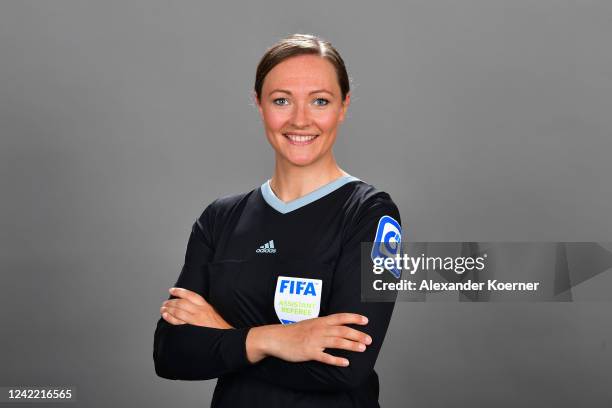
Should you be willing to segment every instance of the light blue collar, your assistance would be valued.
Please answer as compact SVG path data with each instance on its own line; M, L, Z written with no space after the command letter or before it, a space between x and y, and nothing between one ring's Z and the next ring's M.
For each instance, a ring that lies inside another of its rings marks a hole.
M270 179L261 185L261 190L264 200L272 207L279 212L283 214L293 211L317 200L336 190L346 184L353 181L358 181L359 179L350 175L346 175L339 178L303 196L286 203L279 199L272 190L270 186Z

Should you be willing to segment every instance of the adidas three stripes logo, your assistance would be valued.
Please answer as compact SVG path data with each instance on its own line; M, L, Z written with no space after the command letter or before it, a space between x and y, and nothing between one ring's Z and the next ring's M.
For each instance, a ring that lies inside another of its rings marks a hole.
M259 247L256 251L256 253L276 253L276 249L274 245L274 241L272 240L270 240L270 241Z

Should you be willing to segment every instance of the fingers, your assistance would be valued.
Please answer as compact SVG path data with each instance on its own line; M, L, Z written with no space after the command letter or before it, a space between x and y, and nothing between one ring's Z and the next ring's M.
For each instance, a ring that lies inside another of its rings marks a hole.
M322 353L317 354L314 360L317 361L330 365L336 366L345 367L349 365L349 360L345 358L337 357L324 352L320 352Z
M197 306L188 299L170 299L163 302L160 311L164 320L171 324L176 325L186 324L188 320L191 321L192 313L197 312ZM185 290L186 292L190 292L198 296L195 292ZM181 292L182 296L186 294L185 292ZM174 295L174 291L169 291Z
M176 308L172 307L162 306L160 309L163 317L164 312L169 314L173 317L187 323L193 320L193 316L192 314L181 309Z
M331 336L342 338L350 340L368 345L372 343L372 338L367 334L352 328L345 326L335 326L328 329L328 335Z
M353 313L337 313L327 316L326 318L329 324L334 325L356 324L361 325L365 325L369 322L367 318L368 317Z
M323 344L324 347L327 348L341 349L350 351L361 352L365 351L366 345L362 343L353 341L338 337L328 337L324 339Z
M183 310L192 314L198 312L198 306L187 300L183 299L172 299L163 301L162 306L168 307L172 307Z
M170 294L175 296L181 298L188 300L193 303L199 305L203 305L207 304L206 300L202 296L195 292L182 288L173 287L169 289Z
M162 318L169 323L173 325L181 325L187 323L183 321L179 319L178 319L171 315L167 312L163 312L162 314Z

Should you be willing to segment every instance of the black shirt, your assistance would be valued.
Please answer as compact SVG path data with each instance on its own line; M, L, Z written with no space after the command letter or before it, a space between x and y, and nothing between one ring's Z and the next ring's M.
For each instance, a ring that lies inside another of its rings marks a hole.
M208 206L193 225L186 252L184 265L175 285L200 293L234 329L216 329L185 324L174 326L159 318L155 332L153 353L156 373L165 379L202 380L218 378L211 407L378 407L379 378L373 368L392 314L394 303L361 303L361 242L374 242L383 217L400 221L399 211L389 195L351 176L346 176L287 204L279 200L266 183L250 192L218 199ZM349 359L349 367L337 367L314 361L294 363L271 357L252 365L246 358L245 340L249 329L256 326L291 322L340 312L358 313L368 317L369 323L364 326L350 325L370 335L373 340L364 353L329 348L326 352Z

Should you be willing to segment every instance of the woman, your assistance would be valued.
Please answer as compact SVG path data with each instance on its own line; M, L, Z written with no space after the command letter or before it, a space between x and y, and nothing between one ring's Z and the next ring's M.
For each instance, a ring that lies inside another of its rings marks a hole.
M332 150L338 128L344 119L350 100L349 80L343 60L330 43L313 36L296 34L279 42L268 50L258 65L254 90L257 104L269 142L275 150L275 165L273 177L261 186L247 193L220 198L209 205L195 222L189 239L183 268L169 299L163 302L154 340L154 358L157 375L168 379L199 380L219 378L213 397L212 407L378 407L378 378L373 368L392 314L394 303L365 303L360 301L361 242L370 242L392 229L395 246L400 238L399 213L389 195L349 175L337 165Z

